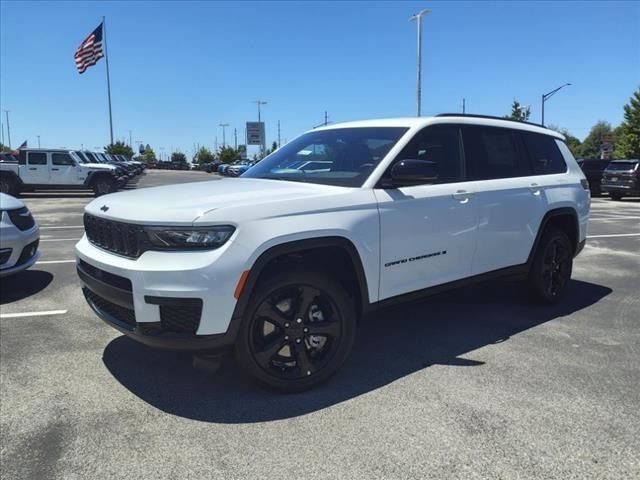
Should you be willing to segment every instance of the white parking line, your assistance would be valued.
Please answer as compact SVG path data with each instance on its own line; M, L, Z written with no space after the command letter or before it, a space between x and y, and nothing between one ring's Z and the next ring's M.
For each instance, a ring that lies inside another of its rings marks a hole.
M629 217L621 216L609 216L611 217L594 218L590 218L589 221L604 220L623 220L636 219L640 219L640 216L627 216Z
M41 239L40 242L47 242L64 241L78 241L81 239L79 238L65 238L61 239Z
M57 315L66 314L68 310L51 310L53 311L31 312L18 313L8 314L0 314L0 319L11 318L31 317L36 316L44 316Z
M42 261L38 261L37 260L36 265L41 264L59 264L70 263L74 263L77 261L74 259L72 260L62 260Z
M84 228L84 226L83 225L65 226L50 226L46 225L42 226L42 225L38 227L42 230L47 229L75 229Z
M625 237L640 236L640 233L630 233L626 234L611 234L599 235L587 236L587 238L600 238L621 237Z

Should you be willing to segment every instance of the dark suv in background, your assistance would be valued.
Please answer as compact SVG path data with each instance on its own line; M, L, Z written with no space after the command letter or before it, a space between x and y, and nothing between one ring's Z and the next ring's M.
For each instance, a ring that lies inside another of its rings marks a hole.
M610 162L604 171L601 186L602 192L607 193L614 200L619 200L624 196L640 196L640 160L636 159L626 159L624 160L616 160Z
M587 179L592 196L601 196L601 183L604 171L611 160L591 159L578 159L577 161Z

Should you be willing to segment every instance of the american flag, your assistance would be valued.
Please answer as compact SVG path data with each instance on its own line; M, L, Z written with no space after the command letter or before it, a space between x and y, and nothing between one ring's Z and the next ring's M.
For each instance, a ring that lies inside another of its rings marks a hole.
M80 74L84 73L88 67L95 65L99 59L103 57L104 55L102 44L103 36L103 24L101 23L82 43L74 55L76 66Z

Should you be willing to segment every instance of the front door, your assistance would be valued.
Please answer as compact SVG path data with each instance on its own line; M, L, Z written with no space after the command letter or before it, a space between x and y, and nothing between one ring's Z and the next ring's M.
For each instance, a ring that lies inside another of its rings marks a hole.
M50 185L74 185L79 182L78 177L77 167L75 162L72 158L69 153L62 152L51 153Z
M469 276L476 245L478 215L474 182L466 181L463 158L460 146L460 131L456 125L434 125L426 128L417 134L393 162L405 159L426 160L437 164L438 176L434 183L393 188L378 188L374 190L379 206L381 237L381 263L379 296L380 300L460 279ZM389 181L392 164L382 180L382 185Z

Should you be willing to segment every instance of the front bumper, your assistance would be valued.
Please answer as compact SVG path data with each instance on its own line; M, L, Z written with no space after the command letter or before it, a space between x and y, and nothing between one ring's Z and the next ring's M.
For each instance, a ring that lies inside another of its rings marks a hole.
M134 259L119 256L92 245L85 237L76 246L77 270L86 300L97 315L114 328L140 342L150 346L180 350L201 351L222 350L234 344L238 321L232 320L236 302L233 293L242 269L234 275L235 268L228 268L229 256L221 254L228 244L218 250L202 252L165 252L149 251Z
M2 263L0 263L0 277L6 276L20 272L32 266L40 257L40 252L38 251L39 237L39 229L37 225L26 231L21 231L7 219L5 214L0 221L0 256Z

